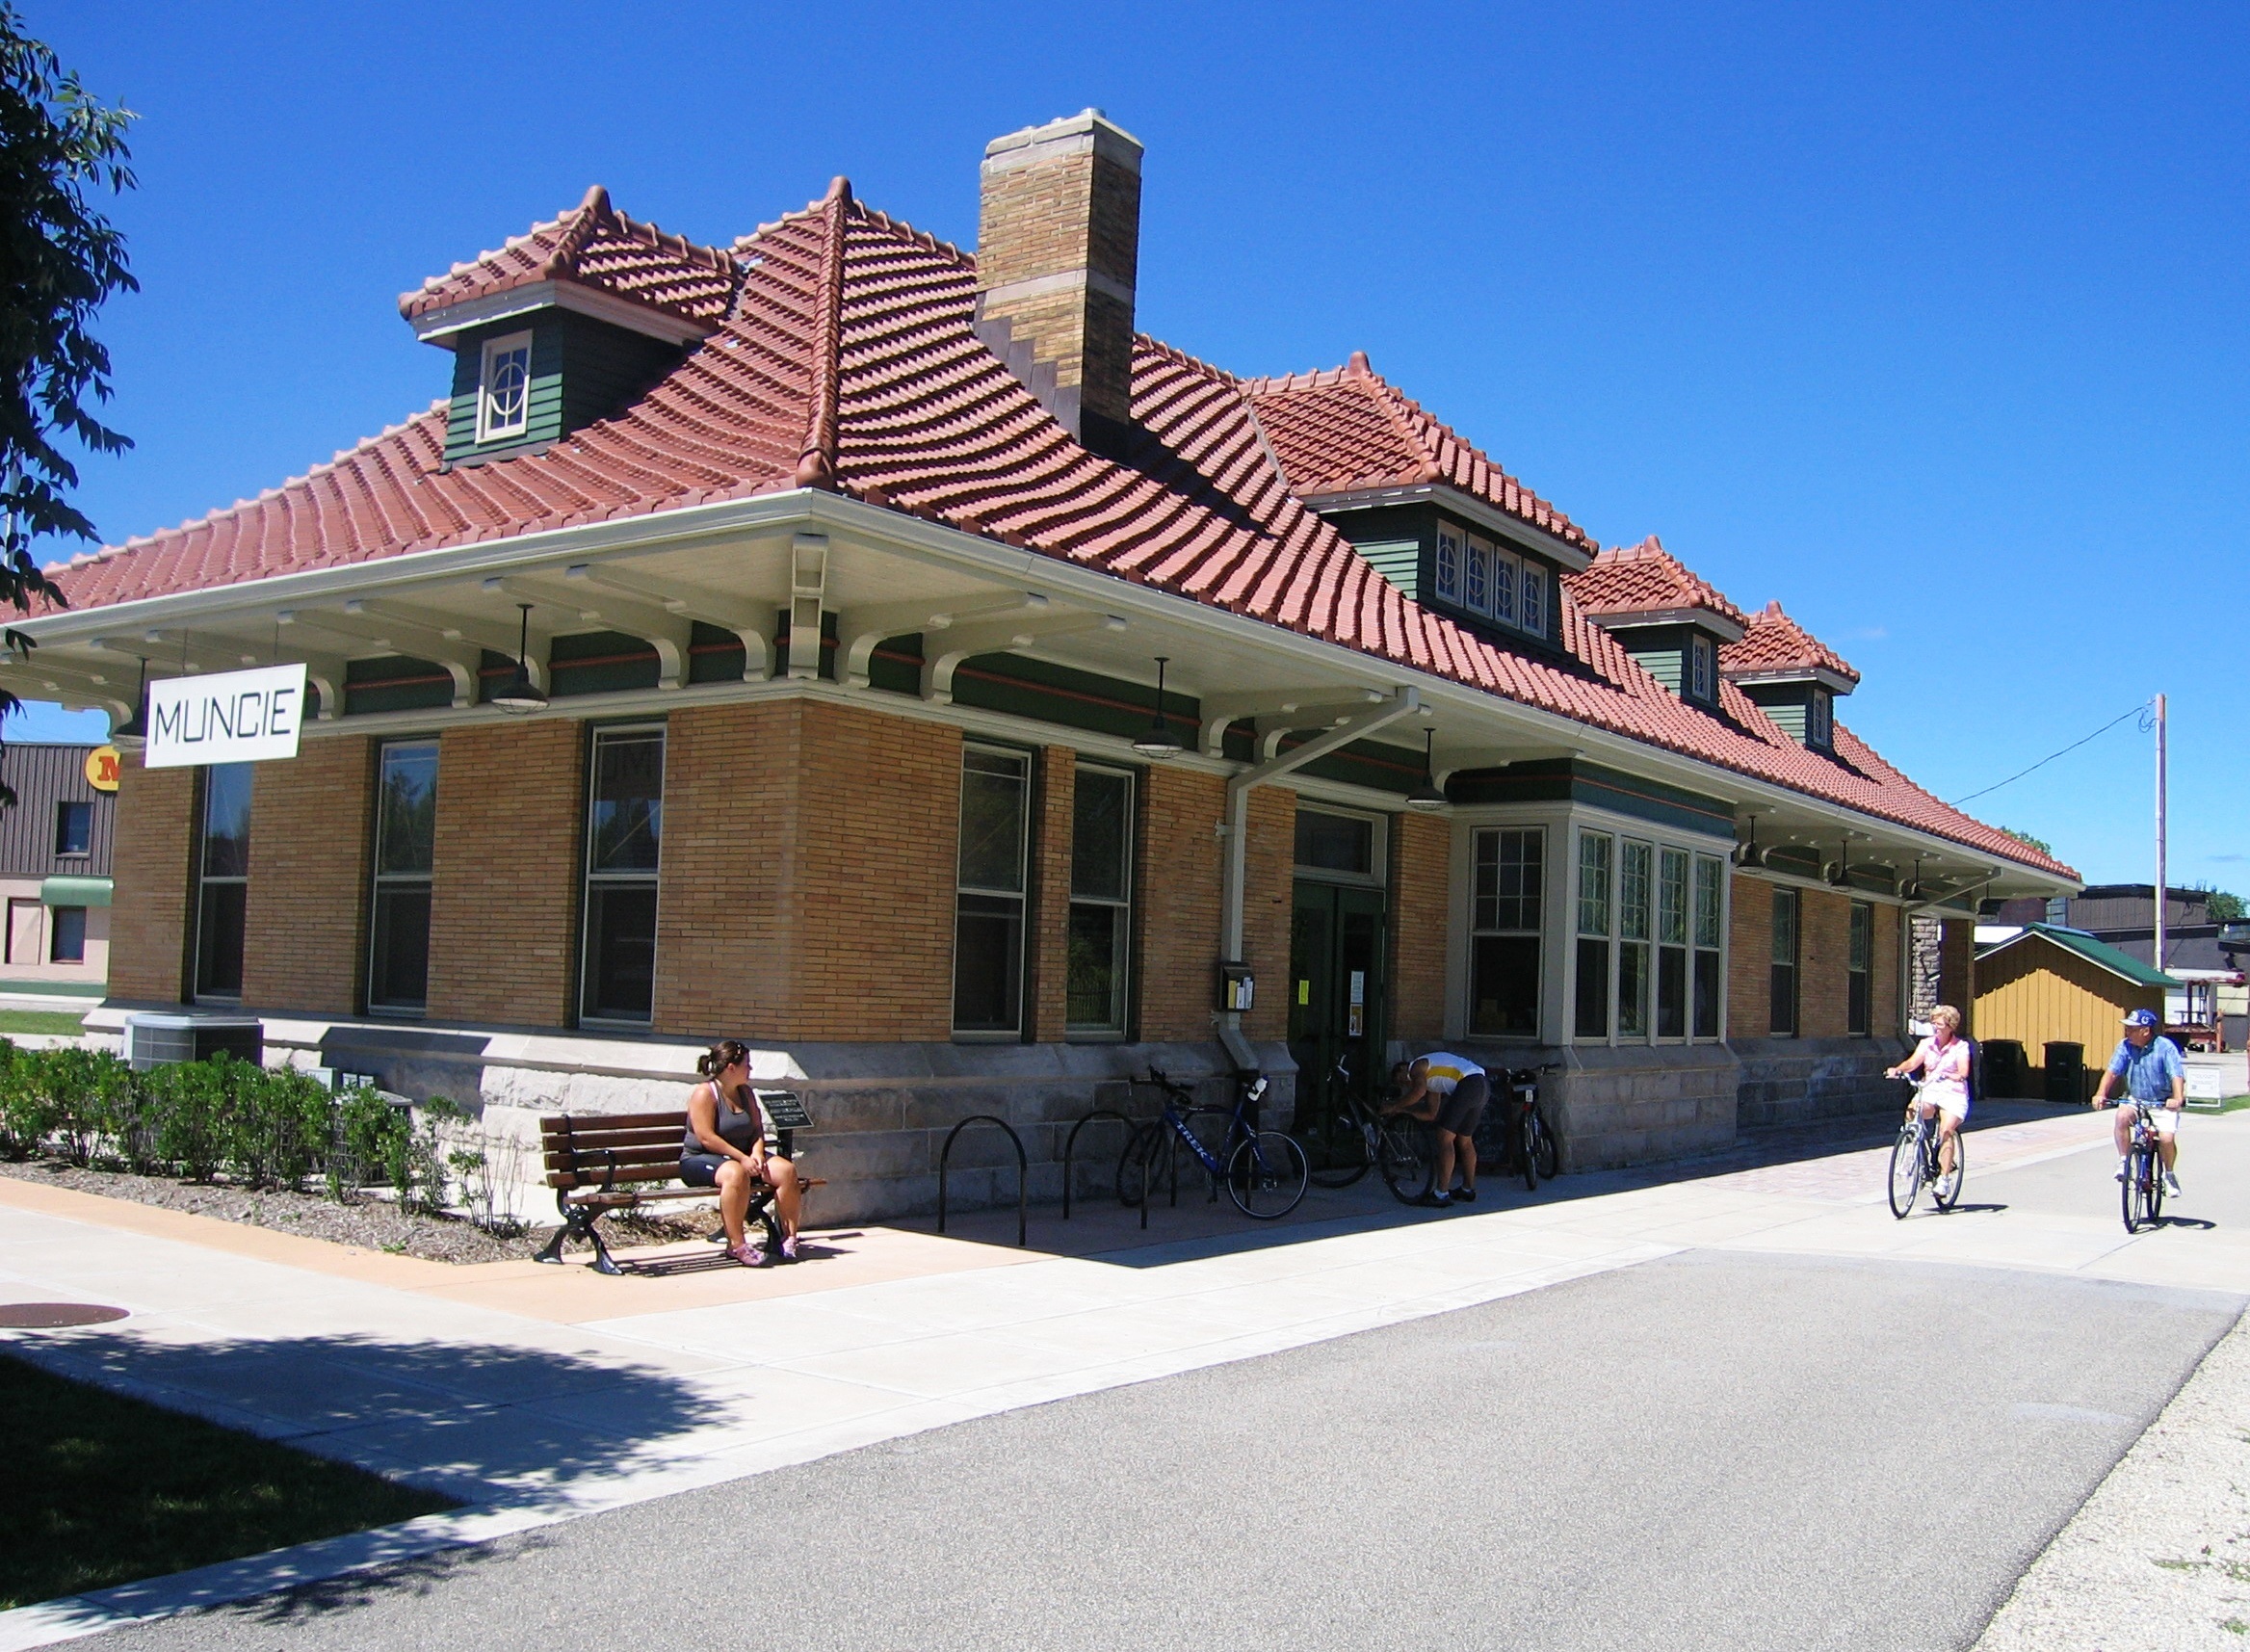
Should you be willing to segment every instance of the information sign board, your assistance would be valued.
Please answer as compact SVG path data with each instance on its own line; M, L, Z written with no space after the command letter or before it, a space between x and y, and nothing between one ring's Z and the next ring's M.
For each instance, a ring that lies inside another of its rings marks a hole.
M288 759L296 757L305 698L306 668L301 663L216 674L157 680L148 685L147 739L144 766L157 768Z

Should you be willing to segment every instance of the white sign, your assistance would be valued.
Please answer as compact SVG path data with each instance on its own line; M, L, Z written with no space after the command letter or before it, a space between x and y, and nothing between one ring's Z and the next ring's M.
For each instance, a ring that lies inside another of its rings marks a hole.
M301 663L204 676L166 679L150 683L144 768L154 768L287 759L297 756L306 684L306 668Z

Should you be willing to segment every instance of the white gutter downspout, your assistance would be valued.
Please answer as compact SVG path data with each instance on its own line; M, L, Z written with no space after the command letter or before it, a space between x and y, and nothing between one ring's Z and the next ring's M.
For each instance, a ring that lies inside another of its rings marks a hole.
M1346 717L1344 721L1304 744L1231 777L1227 782L1226 851L1223 873L1221 963L1240 965L1243 947L1248 798L1250 791L1331 753L1422 709L1420 692L1411 686L1395 689L1388 698ZM1220 1013L1220 1038L1230 1057L1244 1070L1256 1067L1254 1055L1241 1032L1242 1011L1229 1010Z

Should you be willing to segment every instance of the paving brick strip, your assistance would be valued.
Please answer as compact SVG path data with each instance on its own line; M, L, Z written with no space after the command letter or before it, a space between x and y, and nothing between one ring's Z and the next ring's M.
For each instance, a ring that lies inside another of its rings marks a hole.
M2137 1441L2021 1580L1976 1644L1975 1652L2190 1652L2203 1648L2239 1648L2250 1642L2250 1319L2218 1343L2151 1429Z

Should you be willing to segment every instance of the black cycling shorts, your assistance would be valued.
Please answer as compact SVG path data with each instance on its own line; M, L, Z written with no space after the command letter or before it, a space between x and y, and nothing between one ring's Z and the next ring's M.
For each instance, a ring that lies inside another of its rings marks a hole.
M1450 1094L1440 1098L1440 1105L1434 1121L1437 1128L1457 1136L1473 1136L1488 1102L1489 1087L1485 1073L1463 1075Z

